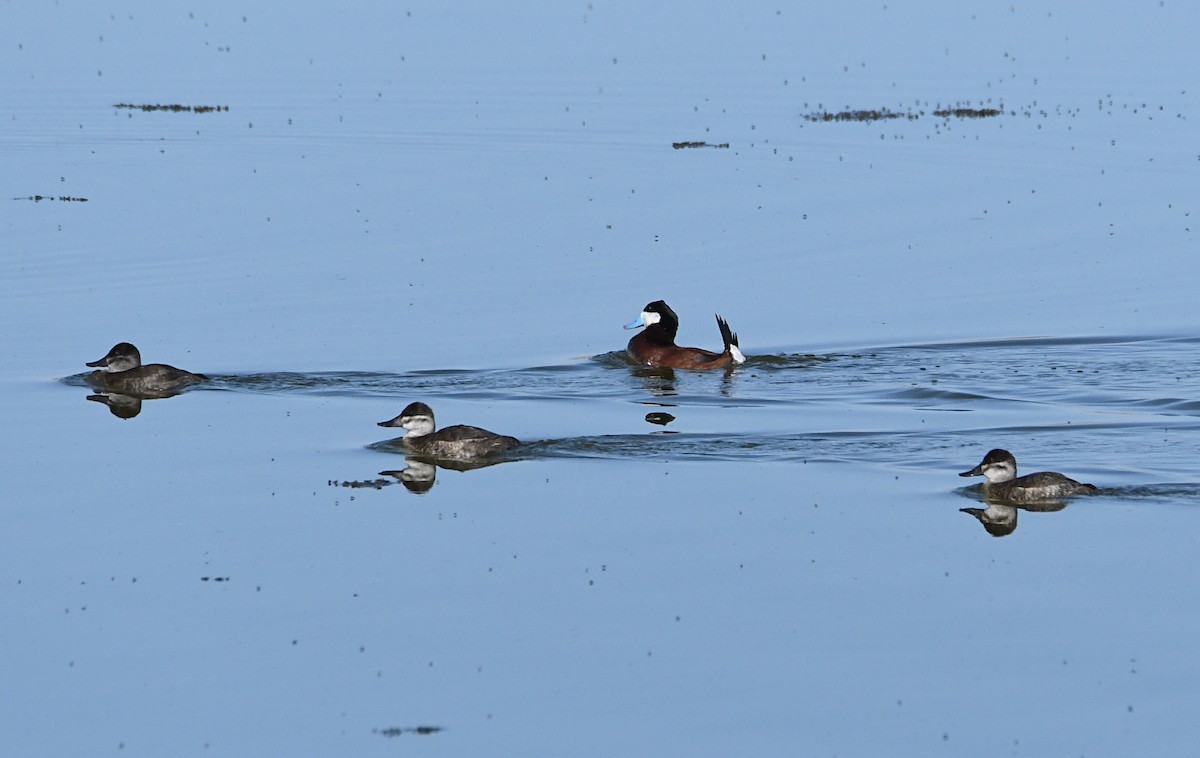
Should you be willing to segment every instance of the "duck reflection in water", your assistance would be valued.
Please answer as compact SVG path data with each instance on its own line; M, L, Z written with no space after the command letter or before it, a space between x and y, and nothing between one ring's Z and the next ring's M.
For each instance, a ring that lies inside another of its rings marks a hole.
M677 387L677 375L674 369L657 366L637 366L631 368L630 375L639 381L631 385L657 398L672 398L679 394ZM736 379L740 373L730 368L720 373L721 378L718 392L724 397L732 397Z
M675 420L675 416L670 413L664 412L650 412L645 415L645 420L649 423L659 425L664 427L666 426Z
M405 455L406 468L398 470L389 470L380 472L380 476L388 476L396 478L412 494L424 494L430 491L436 483L438 468L456 471L469 471L508 462L501 458L467 460L439 459L420 456Z
M87 400L103 403L107 406L111 414L119 418L128 419L136 417L142 411L142 398L113 392L101 392L85 396Z
M675 371L670 368L651 366L639 366L632 369L631 375L641 381L636 383L639 388L657 397L669 397L677 395Z
M1067 502L1026 503L1019 506L997 500L992 500L985 497L986 508L963 508L959 511L975 517L989 534L996 537L1007 536L1016 530L1018 522L1018 514L1020 510L1035 512L1055 512L1066 508Z

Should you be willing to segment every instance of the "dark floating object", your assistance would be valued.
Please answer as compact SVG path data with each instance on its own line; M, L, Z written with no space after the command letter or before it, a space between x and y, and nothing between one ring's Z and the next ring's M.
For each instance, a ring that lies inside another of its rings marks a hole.
M142 104L118 103L112 107L120 109L140 110L144 112L156 112L154 111L205 113L229 111L229 106L225 105L210 106L206 105L158 104Z
M386 486L393 484L394 482L384 479L371 479L369 480L349 480L345 481L333 480L328 480L328 486L359 489L364 488L381 489Z
M898 119L917 120L921 115L906 111L904 112L893 111L885 108L876 110L861 110L843 111L836 113L831 113L823 111L803 115L804 120L813 122L848 121L867 122L891 119Z
M443 730L443 727L422 725L414 727L392 727L372 730L376 733L386 737L397 737L405 734L428 735L436 734Z
M727 143L712 144L704 141L684 141L680 142L673 142L671 146L675 149L697 148L712 147L710 148L728 149L731 145Z
M16 199L23 199L35 202L48 201L73 202L88 202L88 198L67 196L50 196L34 195L23 198L13 198Z
M956 108L952 109L934 110L933 115L939 117L972 118L980 118L995 117L1002 114L1001 110L990 108L977 109L971 108Z
M646 414L645 419L647 422L660 425L665 426L675 420L675 418L672 414L663 412L653 412Z
M894 119L919 120L925 112L895 111L885 108L868 110L850 110L833 113L822 111L806 114L801 117L808 122L823 122L844 121L867 122ZM985 118L1003 115L1003 110L992 108L946 108L932 111L932 115L941 118Z

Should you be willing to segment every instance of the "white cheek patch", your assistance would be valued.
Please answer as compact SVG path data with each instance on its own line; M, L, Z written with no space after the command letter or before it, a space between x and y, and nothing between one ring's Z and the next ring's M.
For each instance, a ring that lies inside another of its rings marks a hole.
M421 415L402 417L400 426L408 430L404 437L415 437L427 435L434 431L434 421L427 416Z
M983 475L987 478L989 482L1000 483L1013 479L1015 475L1009 466L998 464L991 464L983 468Z
M741 364L745 362L745 357L737 345L730 345L730 350L733 362L737 364Z
M649 326L658 323L661 319L661 314L653 312L643 311L640 315L645 326Z

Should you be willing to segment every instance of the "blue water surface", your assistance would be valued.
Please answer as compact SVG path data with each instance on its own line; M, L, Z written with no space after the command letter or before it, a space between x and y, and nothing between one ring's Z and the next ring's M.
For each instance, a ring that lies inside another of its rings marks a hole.
M594 3L243 6L221 2L189 10L142 2L6 6L0 10L6 203L0 310L9 360L0 364L6 423L0 591L6 745L13 755L692 755L1183 755L1197 743L1195 535L1200 528L1195 226L1200 164L1194 136L1197 9L1185 3L707 5ZM681 344L719 347L714 312L729 318L750 360L728 373L661 372L631 365L620 326L657 298L679 312ZM958 478L994 446L1013 450L1024 473L1051 468L1101 487L1101 496L1016 513L1011 529L983 528L978 481ZM487 467L428 466L376 425L416 399L432 404L441 424L472 423L520 438L524 447ZM171 398L108 406L82 373L117 341L212 379Z

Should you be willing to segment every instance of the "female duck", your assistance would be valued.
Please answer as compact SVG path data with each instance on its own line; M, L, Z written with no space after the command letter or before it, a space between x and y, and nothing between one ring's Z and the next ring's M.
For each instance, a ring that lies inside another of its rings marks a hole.
M663 300L647 304L638 319L627 325L625 329L647 328L629 341L627 351L632 358L640 363L652 366L698 370L718 369L745 362L745 358L739 348L737 335L732 332L727 322L719 314L716 318L724 345L723 351L719 353L692 347L679 347L675 343L679 322L677 315Z
M454 458L462 459L479 457L515 448L521 443L513 437L499 435L474 426L456 425L436 431L433 409L421 402L412 402L394 419L377 423L382 427L401 427L408 430L402 439L405 447L415 452L433 457Z
M1094 495L1100 492L1093 484L1081 483L1057 472L1040 472L1018 477L1015 457L1007 450L993 449L986 455L981 463L972 470L960 473L961 477L984 476L988 480L982 485L986 496L1015 503L1027 503L1054 500L1073 495Z
M89 380L94 384L113 391L131 395L151 395L177 392L185 386L207 380L204 375L196 374L164 364L141 364L140 352L133 344L122 342L114 346L104 358L84 364L99 369L90 375Z

